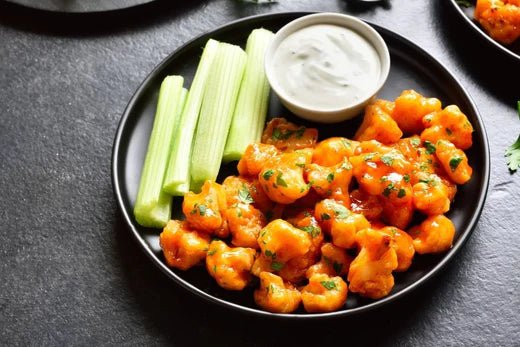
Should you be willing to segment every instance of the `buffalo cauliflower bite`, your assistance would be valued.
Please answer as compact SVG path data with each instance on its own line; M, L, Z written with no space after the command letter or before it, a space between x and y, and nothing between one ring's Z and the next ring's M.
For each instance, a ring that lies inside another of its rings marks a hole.
M413 239L413 245L416 252L420 254L439 253L449 250L452 246L455 233L455 227L449 218L448 218L443 215L438 215L436 216L430 216L419 225L411 228L408 232Z
M407 270L411 266L415 251L413 244L413 240L411 236L406 233L406 232L395 227L387 226L380 229L379 230L391 236L393 241L393 246L396 252L398 265L394 271L398 272L402 272Z
M452 142L456 147L462 150L468 149L472 144L472 137L473 127L467 118L456 105L449 105L441 111L432 113L423 117L423 124L425 129L420 136L423 142L428 141L433 144L440 140L444 140Z
M274 274L267 272L262 272L259 274L260 282L260 287L254 293L254 299L256 304L260 307L270 312L277 313L291 313L297 309L301 301L301 294L293 285L287 282L284 282L282 278Z
M352 248L356 246L355 235L360 230L370 227L370 224L365 217L361 214L354 213L347 208L344 204L332 199L325 199L318 203L315 210L316 218L322 223L324 230L330 234L333 244L342 248Z
M466 154L461 150L457 148L453 144L448 141L442 140L438 140L436 147L436 156L450 179L457 184L465 184L471 178L472 172L472 168L469 166Z
M362 143L358 149L365 149L371 151L349 158L353 168L353 175L356 179L363 190L371 195L381 195L393 199L397 199L400 201L407 196L410 196L411 188L409 181L410 174L412 170L412 165L398 150L385 146L373 141L366 143Z
M389 294L394 285L394 278L392 273L398 266L398 262L396 253L391 236L381 231L370 229L363 229L356 236L357 241L361 248L360 252L352 262L350 266L348 277L350 291L357 293L362 296L374 299L378 299Z
M383 209L382 205L377 197L378 196L371 195L367 193L361 189L355 189L350 192L350 197L351 203L350 208L352 212L364 215L367 220L371 221L378 220L381 216Z
M330 276L342 276L347 274L351 263L352 259L343 248L338 247L328 241L322 245L321 250L321 257L320 261L309 267L306 273L306 278L311 278L315 274L326 274Z
M160 245L167 263L169 266L183 270L186 270L199 263L206 257L206 253L208 249L210 237L206 234L200 233L190 229L186 222L174 220L170 220L165 227L160 235Z
M335 165L327 167L316 164L311 164L307 171L307 180L311 186L321 197L328 198L333 198L337 200L341 200L347 204L350 204L350 199L348 190L352 177L352 166L345 157L342 161Z
M229 290L241 290L245 288L249 281L250 277L250 271L253 265L256 251L251 248L236 247L232 248L228 247L223 241L215 240L210 243L206 258L206 267L208 272L222 288Z
M427 98L413 90L404 90L401 94L395 101L395 106L391 115L392 117L397 123L400 129L405 133L420 133L424 128L422 121L423 117L430 113L440 111L441 109L441 101L435 98Z
M313 210L305 210L286 220L297 228L303 230L311 236L311 244L308 252L301 256L293 258L286 262L282 269L278 273L283 279L295 284L301 282L305 277L306 272L310 266L316 263L320 255L320 248L323 242L324 236L317 221L311 212Z
M347 159L354 154L354 152L359 143L356 141L350 140L346 138L340 137L333 137L324 140L318 143L315 148L313 153L312 162L319 165L324 166L333 166L342 162L346 157Z
M510 44L520 37L520 0L477 0L474 17L484 28L492 38L504 44Z
M307 128L304 126L298 126L290 122L283 118L275 118L268 122L262 136L262 143L274 145L277 148L282 151L291 151L306 148L311 148L315 146L318 135L317 129L313 128Z
M245 151L237 166L238 171L241 176L257 176L260 172L262 168L266 161L275 156L279 154L278 149L272 145L259 143L253 143L248 146Z
M343 279L338 276L332 277L325 274L315 274L309 278L309 284L302 289L301 296L304 307L307 312L329 312L337 310L345 305L348 290L347 285Z
M312 151L303 150L288 153L284 153L267 161L264 165L258 176L259 181L265 193L272 201L283 204L289 204L306 195L309 191L309 187L304 179L304 167L310 163L312 155Z
M442 214L448 211L450 207L450 193L449 189L436 174L432 174L428 175L413 186L413 199L414 207L421 212L427 215L435 215Z
M206 181L202 187L200 193L196 194L192 192L188 192L184 197L182 209L188 223L197 230L223 237L227 236L227 224L222 215L225 211L226 207L226 195L221 185L211 181Z
M392 118L390 114L393 107L393 103L385 100L377 100L372 104L368 105L365 110L365 114L363 120L354 137L355 141L362 141L375 140L382 143L389 144L395 143L402 137L403 133L396 122Z
M312 244L311 235L303 230L296 228L288 222L281 219L276 219L263 228L258 239L258 243L263 255L272 260L272 266L274 270L280 270L286 262L294 258L303 256L309 251Z
M226 219L228 228L232 236L232 241L233 245L243 247L258 248L257 239L259 232L265 225L265 218L262 212L253 206L254 201L251 192L254 187L247 181L241 178L234 176L230 176L223 181L223 186L226 193L228 207L225 211L224 215Z

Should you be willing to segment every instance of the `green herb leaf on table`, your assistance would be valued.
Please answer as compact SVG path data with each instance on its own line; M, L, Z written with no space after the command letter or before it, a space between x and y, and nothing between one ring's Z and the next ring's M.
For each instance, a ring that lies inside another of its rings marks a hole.
M513 172L517 171L520 167L520 134L516 141L512 145L508 147L505 153L506 160L508 167L511 172ZM517 103L517 109L519 117L520 117L520 99Z

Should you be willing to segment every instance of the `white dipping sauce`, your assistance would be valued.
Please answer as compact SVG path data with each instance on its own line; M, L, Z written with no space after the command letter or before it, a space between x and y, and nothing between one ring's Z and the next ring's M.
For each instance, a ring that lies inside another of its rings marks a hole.
M272 65L274 76L281 92L305 107L322 110L330 110L348 106L368 97L371 91L378 82L381 70L379 57L374 47L359 34L347 28L329 24L320 24L303 28L291 34L284 39L274 53Z

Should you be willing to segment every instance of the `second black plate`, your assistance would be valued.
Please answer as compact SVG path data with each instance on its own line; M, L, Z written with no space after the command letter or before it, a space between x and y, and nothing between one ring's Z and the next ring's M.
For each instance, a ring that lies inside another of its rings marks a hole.
M153 262L173 280L190 291L212 302L242 311L268 316L273 314L259 310L253 302L252 287L239 293L222 290L202 267L183 272L172 269L166 265L159 246L159 230L146 229L136 223L132 211L138 187L142 167L154 116L160 84L166 75L177 74L185 76L188 87L199 60L202 47L211 38L244 46L247 37L254 28L262 27L275 31L288 22L308 13L282 13L247 18L227 25L198 37L181 47L162 62L145 80L130 101L119 124L114 144L112 162L113 186L118 203L133 235ZM449 215L456 227L457 231L452 249L443 254L432 256L417 256L408 272L396 274L396 285L389 296L377 301L363 299L351 294L344 308L339 311L325 314L306 314L302 312L280 316L302 318L347 315L377 307L405 295L436 274L453 258L470 235L478 220L485 200L489 179L489 148L484 128L474 103L453 75L436 60L414 44L400 36L380 27L373 25L389 46L392 62L388 80L378 97L394 100L404 89L414 89L424 95L438 97L444 105L457 104L468 117L475 129L473 146L467 153L474 172L471 182L461 187ZM360 120L331 125L310 124L299 120L291 119L296 122L318 127L321 138L332 136L352 136ZM272 95L269 116L289 115ZM175 199L174 218L179 218L181 199Z
M481 26L473 19L474 17L475 6L474 5L475 1L469 1L470 6L466 7L458 4L456 0L447 0L454 8L458 16L472 28L483 40L487 41L490 45L496 49L517 60L517 62L520 62L520 39L510 45L504 45L495 40L489 36Z
M88 12L101 12L122 9L139 5L153 1L155 0L6 0L6 1L15 3L27 7L43 10L55 12L85 13Z

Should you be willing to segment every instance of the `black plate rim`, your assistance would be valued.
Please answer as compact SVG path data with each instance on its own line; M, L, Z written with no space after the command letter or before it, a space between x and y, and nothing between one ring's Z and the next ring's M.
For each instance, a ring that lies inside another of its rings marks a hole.
M43 6L33 6L22 1L18 0L4 0L4 1L24 7L41 11L46 11L58 13L69 13L73 14L90 13L99 13L115 11L134 7L146 4L156 0L134 0L134 3L132 4L121 6L112 6L108 8L87 10L62 10L56 9L51 6L47 6L44 2Z
M440 262L418 280L398 292L363 306L339 311L324 313L286 314L272 313L244 306L218 298L205 292L184 280L177 275L163 262L154 254L133 224L131 218L125 210L123 198L121 193L117 169L119 164L118 159L123 131L136 101L147 85L170 61L173 57L187 49L196 41L207 36L208 37L216 32L246 23L267 19L294 17L294 18L319 12L281 12L273 14L264 14L246 17L227 23L196 37L182 45L161 61L144 80L133 95L124 111L119 123L114 141L111 162L111 169L113 188L119 208L134 237L146 254L159 269L183 288L210 302L217 304L228 309L233 309L259 317L285 319L309 320L350 316L371 311L398 300L406 296L439 274L444 267L448 264L465 244L474 230L482 212L487 195L490 177L490 153L489 142L482 118L473 100L460 82L447 67L413 42L396 33L365 20L364 21L376 29L414 47L419 53L427 57L447 73L459 87L459 90L467 100L474 112L479 129L481 130L484 150L481 154L483 165L482 179L483 183L481 194L478 198L477 206L470 220L467 228L461 234L457 241Z
M462 17L464 21L468 24L487 42L512 58L520 62L520 55L514 52L505 46L496 41L470 18L464 13L459 4L457 4L456 0L448 0L453 6L458 15Z

